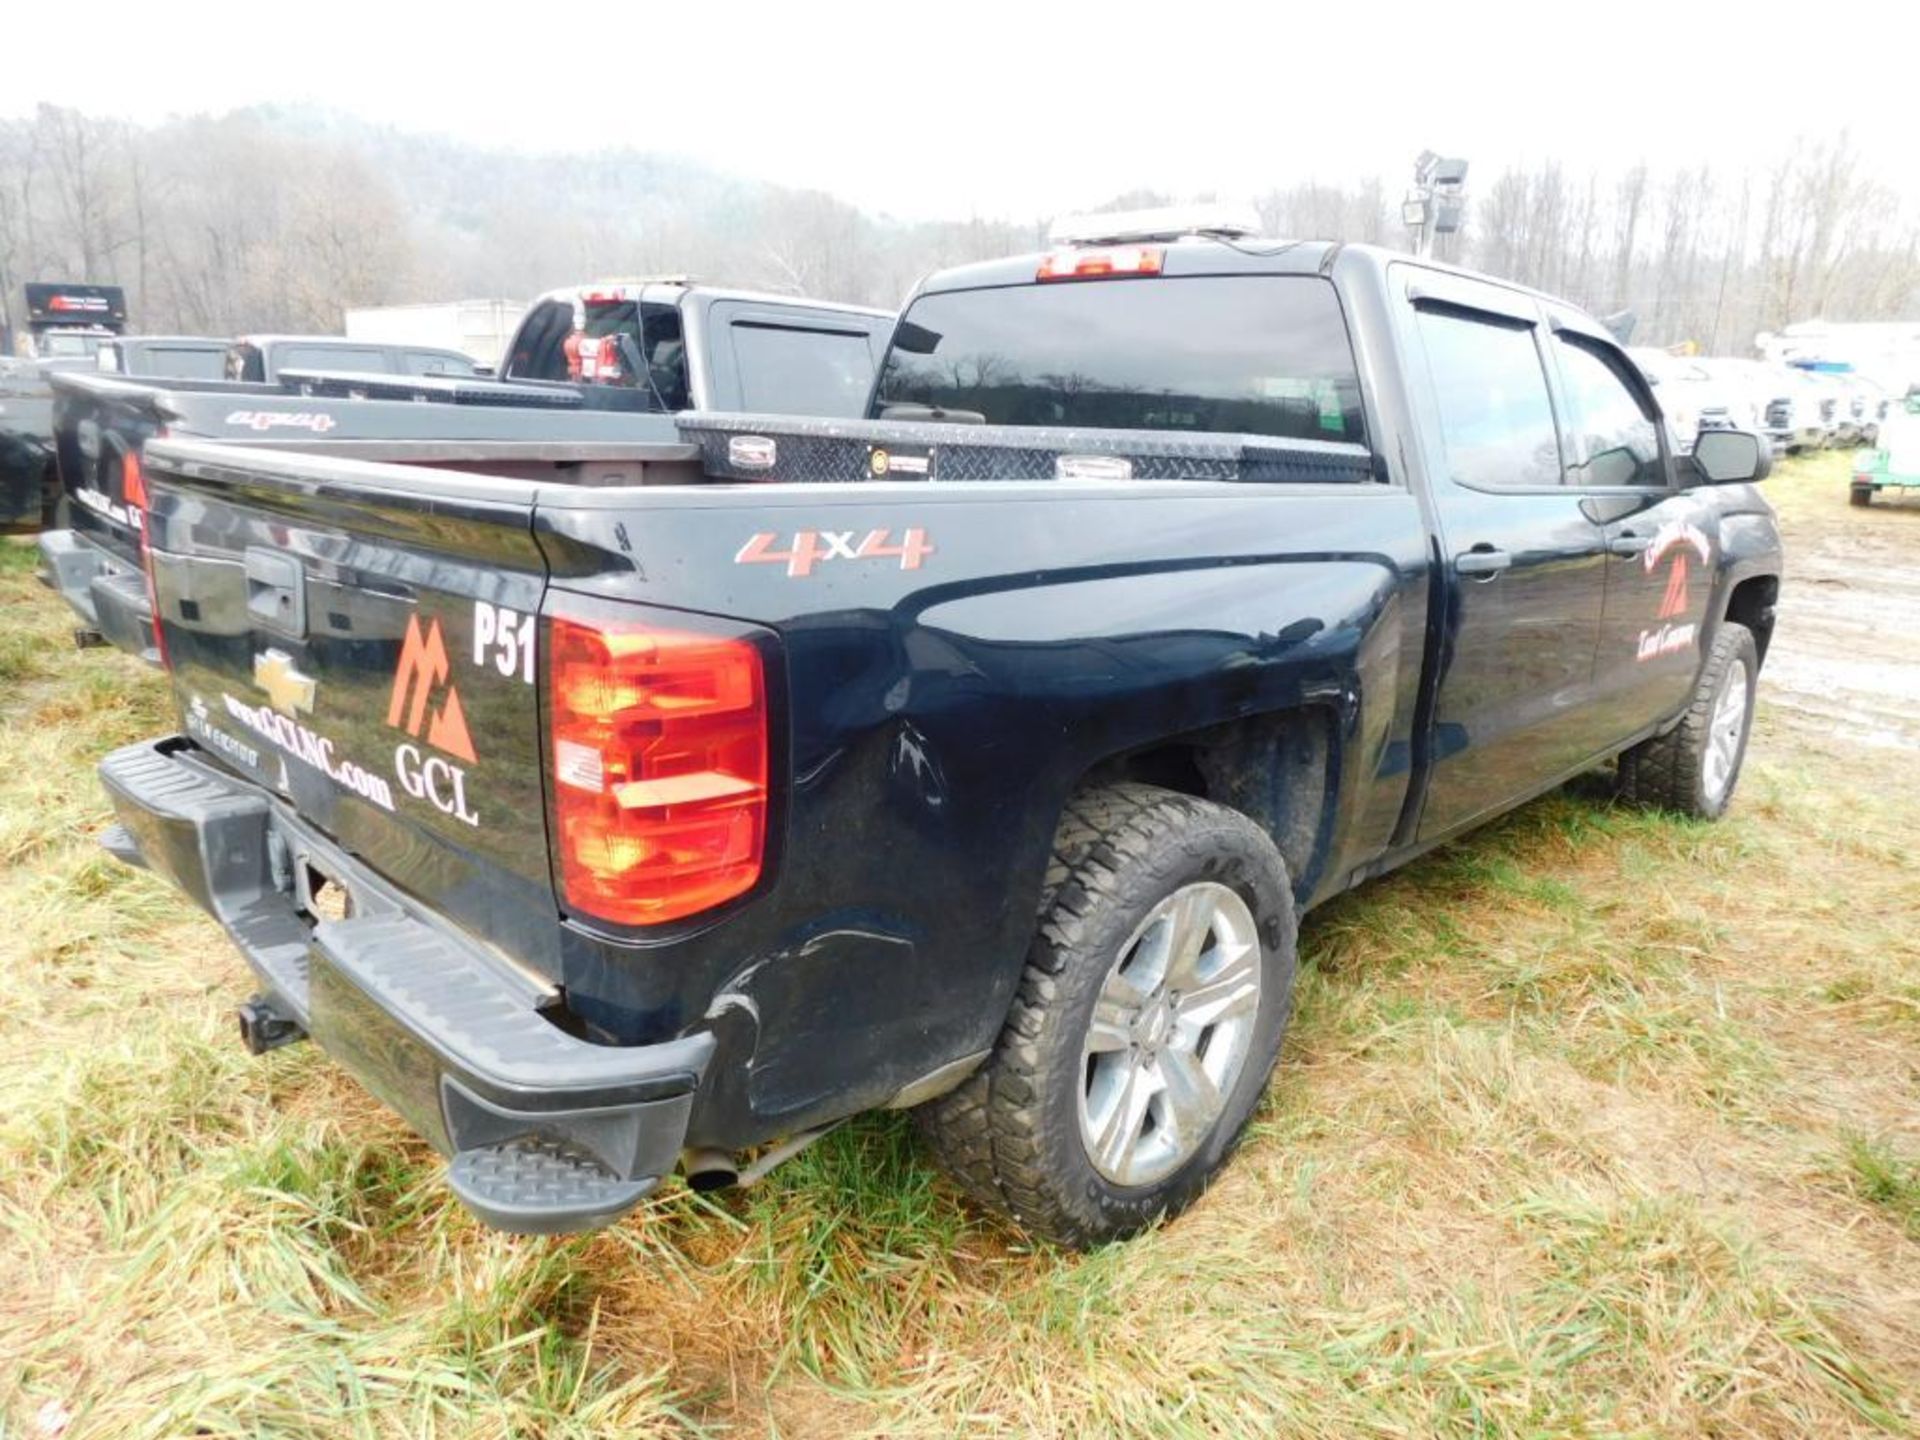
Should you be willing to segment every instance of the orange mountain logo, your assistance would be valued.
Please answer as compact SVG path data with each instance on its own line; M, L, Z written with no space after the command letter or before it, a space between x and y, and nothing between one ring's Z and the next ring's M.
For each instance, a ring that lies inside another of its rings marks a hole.
M1663 620L1685 615L1689 607L1687 554L1681 553L1675 557L1658 615Z
M416 615L409 618L393 685L386 723L419 738L424 724L428 744L472 763L477 762L460 698L448 679L450 668L439 619L432 619L423 634ZM431 716L427 714L433 690L445 683L445 700Z
M1668 577L1658 614L1663 621L1681 616L1689 611L1688 549L1692 551L1703 565L1710 563L1712 552L1710 539L1697 526L1688 521L1679 520L1666 522L1658 528L1644 556L1645 570L1650 576L1670 552L1677 552Z

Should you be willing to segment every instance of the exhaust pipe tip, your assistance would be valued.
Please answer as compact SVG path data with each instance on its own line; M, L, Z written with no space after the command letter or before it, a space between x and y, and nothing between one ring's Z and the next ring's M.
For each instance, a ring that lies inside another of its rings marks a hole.
M683 1157L683 1168L686 1185L697 1193L707 1193L732 1187L739 1182L739 1170L732 1157L725 1152L711 1149L688 1150Z

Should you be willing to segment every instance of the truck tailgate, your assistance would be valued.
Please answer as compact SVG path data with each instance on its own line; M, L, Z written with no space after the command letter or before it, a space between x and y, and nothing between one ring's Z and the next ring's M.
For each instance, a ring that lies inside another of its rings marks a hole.
M546 829L534 647L546 569L531 530L535 487L523 482L172 440L147 446L149 533L156 612L185 730L219 764L278 793L307 824L519 965L553 981L560 972Z

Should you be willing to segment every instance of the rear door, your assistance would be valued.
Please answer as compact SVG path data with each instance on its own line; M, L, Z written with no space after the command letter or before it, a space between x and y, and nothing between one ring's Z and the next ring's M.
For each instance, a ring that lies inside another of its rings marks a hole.
M1604 728L1592 712L1592 675L1603 610L1605 555L1602 529L1581 507L1581 495L1566 486L1540 313L1530 296L1496 286L1402 266L1416 395L1433 456L1432 495L1442 550L1444 632L1429 740L1432 768L1418 832L1422 840L1443 835L1548 786L1605 745Z
M500 951L550 978L559 974L541 775L535 617L546 574L531 532L533 487L520 482L165 440L148 446L146 467L156 611L185 729L210 757L278 794L306 821Z

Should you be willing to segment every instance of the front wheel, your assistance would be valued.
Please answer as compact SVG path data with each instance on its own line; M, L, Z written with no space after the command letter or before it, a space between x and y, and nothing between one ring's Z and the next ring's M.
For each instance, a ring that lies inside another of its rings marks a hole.
M1702 668L1691 705L1676 728L1625 751L1619 762L1619 788L1622 798L1703 819L1719 819L1728 807L1743 764L1751 726L1759 662L1752 631L1730 620L1719 627Z
M985 1066L957 1090L921 1109L922 1126L939 1158L975 1199L1011 1215L1036 1234L1079 1248L1126 1236L1192 1202L1231 1152L1264 1090L1290 1013L1297 927L1286 866L1268 836L1243 815L1216 804L1136 783L1085 791L1071 802L1056 841L1038 932L1001 1037Z

